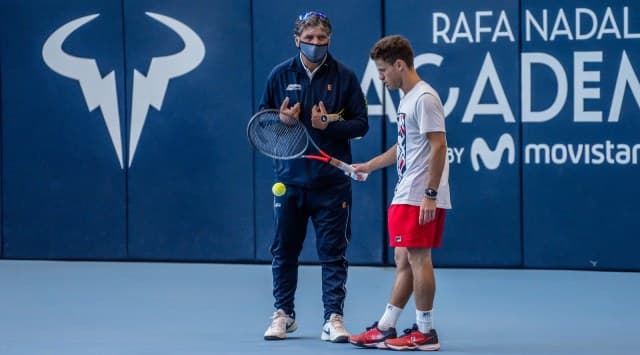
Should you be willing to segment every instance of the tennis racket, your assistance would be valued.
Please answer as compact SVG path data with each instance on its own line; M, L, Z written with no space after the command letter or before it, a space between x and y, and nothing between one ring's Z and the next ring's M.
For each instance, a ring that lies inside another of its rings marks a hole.
M359 181L364 181L368 174L360 173L356 173L351 165L345 163L338 159L332 157L322 150L317 145L312 139L304 125L296 118L281 112L275 109L267 109L259 112L252 116L247 127L247 135L250 143L256 150L265 155L272 158L282 160L287 160L303 158L320 161L331 165L341 170L353 179ZM310 146L317 151L317 155L311 154L307 154Z

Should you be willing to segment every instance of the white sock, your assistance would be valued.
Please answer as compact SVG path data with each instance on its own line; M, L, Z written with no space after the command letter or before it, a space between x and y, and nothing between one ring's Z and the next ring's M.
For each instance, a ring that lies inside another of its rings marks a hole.
M387 304L385 311L378 323L378 328L381 330L387 330L390 328L395 328L398 319L403 309L392 305L391 304Z
M416 309L416 323L420 332L423 333L429 333L433 326L432 314L432 310L427 311L423 311L419 310Z

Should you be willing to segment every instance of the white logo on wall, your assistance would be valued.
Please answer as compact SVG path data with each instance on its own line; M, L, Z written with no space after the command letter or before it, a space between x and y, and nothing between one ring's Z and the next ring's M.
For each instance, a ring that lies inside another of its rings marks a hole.
M99 107L100 109L121 167L124 168L123 148L121 138L118 98L114 70L102 78L95 59L79 57L68 54L62 48L65 40L78 29L96 18L100 14L93 14L70 21L56 30L45 42L42 49L42 55L46 65L58 74L78 81L90 113ZM183 50L172 55L152 58L146 78L140 71L134 69L133 81L128 166L131 167L140 136L147 116L149 105L161 111L169 80L185 75L197 67L202 61L205 55L204 43L192 29L175 19L155 13L145 12L148 16L170 28L182 39L185 45Z
M511 135L504 133L499 139L495 149L490 149L484 138L478 138L474 139L471 145L470 153L472 166L475 171L480 171L479 159L483 162L485 167L490 170L494 170L499 167L505 151L507 155L507 160L509 164L513 164L515 161L515 147L513 139Z
M498 131L517 134L517 126L553 126L552 140L543 135L522 136L516 148L512 136L506 133L496 142L486 142L486 138L472 137L472 145L458 141L448 148L449 164L467 165L476 172L482 169L499 170L506 152L508 164L514 164L517 148L522 165L638 166L640 159L640 143L616 126L623 121L636 119L640 108L640 82L637 43L640 39L640 29L633 20L638 16L631 6L614 5L590 9L585 7L548 9L525 9L522 17L516 12L504 10L468 10L450 13L437 11L431 13L431 40L434 50L445 52L448 45L467 46L471 49L477 44L512 44L534 42L535 51L527 51L524 45L517 53L519 76L519 97L507 94L513 87L505 87L503 82L507 74L491 49L464 61L463 75L456 79L465 82L439 88L443 102L445 117L456 119L460 123L480 128L484 121L501 121L506 125ZM370 91L377 96L378 102L369 105L369 116L387 116L389 122L396 123L396 108L387 89L379 79L375 63L370 59L361 80L361 88L366 96ZM437 70L448 63L446 55L433 53L417 53L414 59L415 68L427 67L431 70ZM532 81L541 72L551 73L544 90L537 90ZM560 40L583 42L586 46L551 46L548 50L544 44ZM588 136L577 136L571 127L586 127L597 134ZM561 131L554 124L560 121L569 122L571 128ZM494 100L482 99L489 92ZM518 29L523 36L517 37ZM514 27L519 22L520 28Z

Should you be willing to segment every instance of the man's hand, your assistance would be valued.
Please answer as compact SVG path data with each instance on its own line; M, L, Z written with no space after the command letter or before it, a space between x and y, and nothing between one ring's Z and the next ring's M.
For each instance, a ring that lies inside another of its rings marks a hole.
M420 208L419 220L419 224L422 225L426 224L434 220L435 216L436 204L436 200L430 199L425 197Z
M355 173L370 174L373 170L368 162L366 163L355 163L351 165L354 169Z
M293 107L289 108L289 97L286 97L281 105L280 110L281 113L285 113L280 115L280 120L287 124L292 124L296 122L291 122L292 118L299 119L301 109L300 102L296 103Z
M327 115L327 111L322 101L321 100L318 104L313 106L312 109L311 119L312 127L321 130L325 130L330 122L322 122L322 116Z
M360 163L352 164L351 167L354 168L354 172L357 178L356 179L357 181L364 182L367 178L368 176L373 170L370 164L368 162L366 163Z

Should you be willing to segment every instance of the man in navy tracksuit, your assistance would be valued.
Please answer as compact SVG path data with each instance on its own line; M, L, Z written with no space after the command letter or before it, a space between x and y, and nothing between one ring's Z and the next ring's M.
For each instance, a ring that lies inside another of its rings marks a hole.
M275 179L287 185L286 194L276 198L274 205L276 232L271 249L272 255L273 290L275 311L270 325L264 335L265 340L279 340L297 329L294 308L294 298L297 285L298 260L306 233L307 222L310 217L316 232L316 246L322 269L322 284L325 321L320 339L335 342L348 342L349 333L345 329L342 317L346 288L347 270L346 249L350 239L351 179L340 170L328 164L306 159L274 160ZM301 53L275 67L270 74L259 109L276 108L299 119L307 128L313 140L328 154L348 163L352 161L349 139L363 136L368 130L366 102L355 74L328 53L331 31L330 20L321 12L309 12L296 19L294 31L294 40ZM328 122L321 118L328 114L340 114L343 120Z

